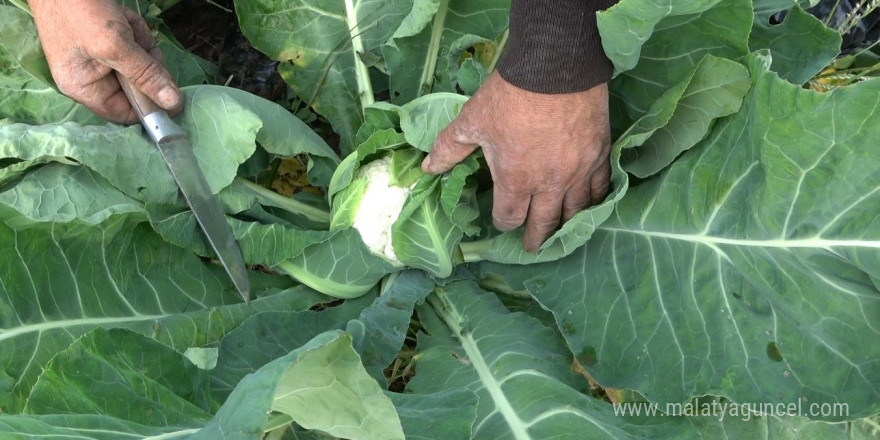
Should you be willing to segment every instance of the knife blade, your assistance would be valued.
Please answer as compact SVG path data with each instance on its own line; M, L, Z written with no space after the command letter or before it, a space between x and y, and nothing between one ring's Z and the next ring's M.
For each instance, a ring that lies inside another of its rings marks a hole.
M195 217L208 242L232 281L236 289L245 302L249 302L250 290L246 268L240 248L199 166L186 132L168 116L164 110L134 87L129 80L117 72L116 76L131 104L137 113L142 125L161 153L179 189Z

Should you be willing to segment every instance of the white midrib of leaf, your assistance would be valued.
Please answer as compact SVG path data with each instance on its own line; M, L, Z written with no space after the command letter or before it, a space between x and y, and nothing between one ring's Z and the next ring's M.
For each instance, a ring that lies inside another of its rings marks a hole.
M786 249L793 248L809 248L830 250L837 247L870 248L880 248L880 241L862 240L845 240L825 239L816 237L801 239L777 239L759 240L721 237L703 234L681 234L653 231L608 227L603 226L598 229L614 233L633 234L653 238L665 239L702 244L712 247L719 245Z
M450 329L458 338L473 368L477 372L481 382L489 393L496 406L498 412L504 419L510 427L515 439L520 440L532 440L527 430L528 426L519 416L502 390L500 382L494 377L488 364L471 332L464 330L460 324L464 319L461 313L448 301L444 300L443 305L438 311ZM448 295L438 290L435 294L441 297Z
M368 69L360 58L359 54L365 52L363 41L361 37L362 32L358 22L358 10L354 4L354 0L345 0L346 17L351 39L359 95L362 108L363 109L373 104L375 100Z
M169 440L179 438L188 437L192 435L197 433L200 429L188 429L177 431L155 436L144 437L143 440Z
M169 317L170 315L135 315L137 316L125 317L93 318L87 318L64 320L52 321L36 324L25 325L11 329L0 329L0 341L11 339L18 336L29 333L37 332L41 333L45 331L62 328L82 326L101 326L111 324L117 324L144 321L157 320Z
M435 201L431 208L432 212L428 212L428 207L423 204L426 225L426 229L431 238L432 248L426 250L429 254L433 254L437 256L437 267L436 269L438 273L451 274L453 269L451 259L446 255L445 248L445 241L440 231L440 227L434 215L446 215L440 212L440 208ZM437 252L438 249L442 251Z
M421 96L430 92L433 84L433 80L440 49L440 43L445 26L445 21L448 10L449 0L441 0L439 7L432 24L432 33L431 38L426 55L425 65L422 73L418 95Z

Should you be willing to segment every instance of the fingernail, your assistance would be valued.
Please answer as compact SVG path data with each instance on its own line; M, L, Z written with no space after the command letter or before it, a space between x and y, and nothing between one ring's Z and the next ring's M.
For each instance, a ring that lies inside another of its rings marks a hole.
M167 109L176 107L179 102L180 98L179 94L175 88L171 86L167 86L160 90L158 97L158 104Z
M432 160L430 155L428 155L423 161L421 165L422 170L427 173L431 173L431 164Z

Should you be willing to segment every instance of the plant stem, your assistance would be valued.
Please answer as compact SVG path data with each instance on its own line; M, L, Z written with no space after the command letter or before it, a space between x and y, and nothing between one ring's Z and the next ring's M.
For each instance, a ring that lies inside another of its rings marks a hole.
M831 20L832 20L840 4L840 0L837 0L832 8L831 8L829 13L827 17L825 18L824 23L826 26L830 27Z
M145 437L144 440L169 440L177 438L187 438L191 436L200 430L197 427L196 429L189 429L178 431L168 433L155 436Z
M425 95L430 92L433 86L434 76L441 45L442 34L445 27L445 21L448 10L449 0L441 0L432 24L432 33L426 55L425 63L420 81L419 96Z
M255 193L271 202L275 206L286 210L292 213L301 215L312 221L329 225L331 217L328 211L306 204L295 199L283 196L246 179L237 177L236 180Z
M357 10L354 5L354 0L345 0L345 5L353 53L357 81L362 110L376 102L369 74L368 68L362 61L359 54L365 52L357 17Z
M383 278L380 283L380 296L384 295L394 284L401 275L402 272L397 271L389 274L384 277Z
M290 424L293 420L289 415L281 413L271 413L263 429L264 433L272 432L280 428L283 428Z
M205 0L207 3L220 9L227 13L231 13L235 12L230 9L216 3L212 0Z
M503 33L496 49L496 51L487 69L487 72L490 73L494 71L507 44L509 36L509 26Z
M514 297L527 298L531 299L532 297L527 290L515 290L507 283L501 275L493 273L484 274L484 277L478 281L478 285L485 290Z
M481 240L466 242L462 242L458 245L462 255L463 262L468 263L477 262L485 260L485 256L491 248L494 240L492 239Z
M10 0L11 4L26 12L30 15L33 15L26 0Z

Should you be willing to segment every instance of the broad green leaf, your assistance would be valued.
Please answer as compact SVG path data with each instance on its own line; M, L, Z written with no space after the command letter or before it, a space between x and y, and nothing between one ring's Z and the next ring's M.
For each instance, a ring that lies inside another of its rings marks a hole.
M319 335L298 349L264 366L241 381L210 424L190 439L203 439L224 438L225 433L237 433L243 438L260 439L269 410L285 413L303 428L321 430L338 437L359 438L404 439L399 419L391 402L378 385L363 368L347 334L337 331L331 331Z
M436 277L445 278L452 274L454 267L453 257L457 246L463 235L462 230L454 224L440 206L440 178L422 179L418 184L417 184L400 214L392 226L391 240L396 256L409 267L424 270Z
M333 202L332 217L330 227L330 231L335 231L350 228L354 225L356 217L367 188L368 182L366 178L358 178L333 195ZM344 161L343 166L348 165Z
M472 58L467 58L462 64L458 73L458 85L465 95L473 95L487 78L490 73L481 64Z
M71 158L88 167L106 179L130 197L143 201L160 201L171 203L178 200L177 189L172 177L158 151L141 132L140 126L124 127L111 124L100 126L82 126L71 123L36 125L15 124L0 126L0 157L32 161L62 157Z
M188 134L201 169L213 191L218 192L232 182L239 166L254 153L257 142L273 154L288 156L304 153L317 160L336 161L336 156L324 142L301 121L275 104L245 92L218 86L197 86L183 89L186 101L181 123ZM83 126L71 123L33 126L22 124L0 125L0 157L32 161L40 159L71 158L94 170L130 197L149 203L173 203L183 206L177 187L161 155L139 126L123 127L113 124L98 126Z
M45 367L28 398L24 412L30 414L82 414L105 415L147 426L192 426L209 421L212 415L194 404L197 368L180 353L148 337L128 330L114 329L96 329L82 336L65 350L58 352Z
M354 346L360 355L366 370L378 381L384 381L383 370L392 363L403 346L415 305L422 303L427 295L433 290L434 285L424 272L413 270L399 272L399 276L384 280L382 292L378 298L361 312L357 319L347 322L346 331L354 337Z
M150 336L179 350L216 341L252 314L264 310L301 310L324 298L307 289L299 288L279 293L268 288L291 286L282 278L249 273L257 299L249 307L242 304L224 271L217 265L203 263L196 255L168 245L152 231L144 219L131 215L110 217L99 225L34 223L6 207L0 207L0 266L5 269L0 282L0 408L5 413L18 413L42 369L53 356L81 335L95 328L122 327Z
M112 124L101 126L82 126L70 123L33 126L18 124L0 126L0 155L4 157L31 160L47 156L72 158L100 174L128 195L142 201L156 203L171 203L179 200L178 189L161 155L139 126L123 127ZM255 147L254 140L262 122L256 115L227 95L215 89L202 91L201 86L185 90L188 111L184 113L182 124L188 133L201 168L213 191L217 192L231 182L239 165L253 153Z
M480 215L476 199L477 186L473 180L472 176L477 173L480 167L480 162L477 158L479 153L469 156L451 170L441 176L440 199L441 207L451 221L467 235L472 237L481 231L476 222Z
M624 151L623 167L629 173L642 178L655 174L670 164L682 153L703 139L708 133L712 123L718 118L729 115L739 110L743 97L751 85L747 69L741 64L707 54L692 75L666 92L652 105L651 110L632 126L619 142L635 143L639 139L644 139L639 148ZM626 148L632 145L621 145Z
M805 83L824 68L840 53L841 35L823 24L820 20L806 12L800 6L796 5L787 12L782 23L775 25L769 25L769 14L759 14L756 9L755 25L749 37L749 46L752 51L769 49L772 59L771 69L790 82L800 85Z
M509 280L523 281L534 297L553 313L571 349L592 376L608 387L634 389L654 402L681 402L703 394L724 395L738 402L847 403L851 419L880 412L880 347L870 342L879 337L880 293L877 287L878 247L880 236L875 217L880 205L876 155L869 146L880 134L880 124L873 123L880 83L870 81L824 94L801 89L769 71L770 60L761 56L752 58L750 68L755 83L739 113L718 124L705 141L687 153L658 178L632 188L611 219L599 228L587 246L561 262L503 271Z
M414 0L410 11L392 37L382 49L390 79L392 99L394 103L407 103L421 96L434 92L454 92L462 52L477 43L494 44L494 40L504 32L508 26L510 0Z
M360 146L371 136L379 131L391 129L396 129L400 126L399 107L384 101L379 101L364 109L364 121L357 133L357 145Z
M37 39L33 19L25 12L13 6L0 5L0 119L6 118L15 121L33 124L51 123L65 121L73 121L85 124L98 124L104 121L79 104L63 95L54 88L47 62Z
M368 296L362 299L347 301L341 305L330 307L319 312L310 310L294 311L268 311L254 315L224 337L220 342L218 349L218 363L211 375L211 388L218 401L224 401L243 378L273 361L284 356L309 342L313 338L327 331L344 329L349 321L356 317L375 298Z
M429 301L438 318L431 318L431 310L420 308L420 317L430 335L419 334L419 359L416 376L408 384L407 391L415 395L460 389L473 391L480 397L470 439L492 438L537 439L554 438L577 439L588 438L627 438L627 424L613 414L609 405L584 394L588 383L570 369L570 354L555 332L522 313L509 313L494 295L481 291L471 282L455 282L443 287L438 287Z
M94 224L100 223L115 214L143 212L143 205L138 201L126 195L114 187L105 179L87 167L66 165L55 162L39 168L28 174L11 189L0 194L0 203L11 207L31 219L42 222L68 222L77 219Z
M241 105L258 116L262 123L256 135L256 142L265 150L271 154L284 158L305 154L309 160L309 174L310 182L317 186L327 186L329 182L321 173L317 173L317 168L325 168L334 169L339 164L340 159L327 143L304 122L279 105L253 94L238 89L216 86L204 86L197 89L199 93L228 95ZM225 107L207 109L214 113L222 113Z
M400 107L400 126L409 144L425 152L430 152L437 136L458 114L468 98L464 96L451 93L435 93L412 101Z
M448 329L426 327L431 336L420 334L418 343L420 354L416 377L407 385L407 391L416 394L463 388L476 392L479 397L476 420L470 438L604 438L615 433L622 438L624 431L596 423L593 413L600 408L601 402L580 393L577 388L587 384L569 369L569 354L554 331L524 315L508 313L494 296L481 291L471 282L456 282L444 287L438 287L428 301Z
M478 400L477 394L468 389L461 388L432 394L409 394L387 393L394 403L401 421L407 440L435 440L439 434L448 439L464 439L468 438L475 420Z
M420 164L425 156L422 152L416 149L407 148L405 149L397 149L391 153L391 177L390 184L402 187L409 187L415 184L423 174L420 169Z
M181 87L208 84L216 84L219 74L216 66L209 62L187 51L173 36L170 31L163 28L163 32L158 32L156 36L158 47L162 52L165 60L165 65L177 85Z
M419 334L419 361L416 375L406 387L409 395L446 390L471 390L479 396L477 417L469 438L539 439L554 438L571 439L594 438L623 439L664 438L687 439L820 439L875 438L876 421L867 419L841 424L831 424L794 416L742 414L732 416L731 401L702 398L704 407L710 399L726 405L723 413L702 415L698 412L686 415L662 414L666 407L660 404L653 416L646 414L644 405L639 413L621 413L622 409L590 396L586 380L569 369L570 352L557 333L526 314L508 312L494 295L481 291L471 282L455 282L439 288L429 299L430 308L419 308L419 316L428 334Z
M598 14L598 24L606 54L614 64L616 78L609 84L616 104L623 106L631 119L637 119L646 113L654 102L668 89L691 75L695 67L706 54L734 60L741 58L748 53L748 36L754 20L751 0L665 0L657 2L646 2L638 0L623 0L611 8Z
M282 1L278 0L236 0L235 4L242 30L255 47L281 63L279 71L301 98L329 120L340 137L342 150L345 155L355 149L355 134L363 121L362 109L354 103L361 102L361 94L368 94L371 101L373 90L361 90L356 71L363 64L357 51L377 53L380 46L385 43L408 12L412 2L405 0L355 0L330 2L311 0Z

